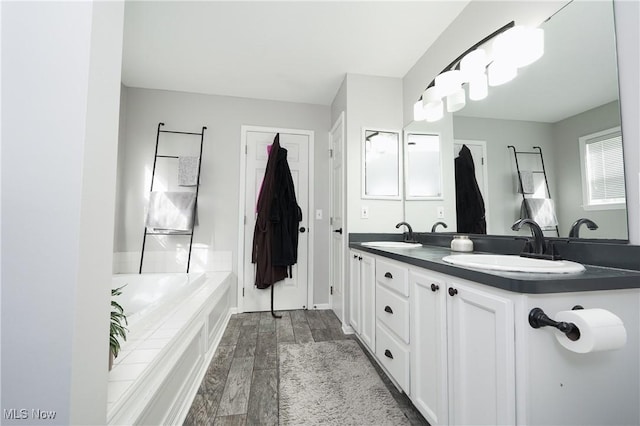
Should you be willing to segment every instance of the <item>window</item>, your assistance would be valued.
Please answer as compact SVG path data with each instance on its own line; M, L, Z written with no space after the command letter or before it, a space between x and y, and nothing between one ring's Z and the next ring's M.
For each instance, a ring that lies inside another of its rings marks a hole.
M622 140L620 126L600 132L584 136L579 138L583 192L583 207L588 210L597 210L625 208L625 189L623 155Z

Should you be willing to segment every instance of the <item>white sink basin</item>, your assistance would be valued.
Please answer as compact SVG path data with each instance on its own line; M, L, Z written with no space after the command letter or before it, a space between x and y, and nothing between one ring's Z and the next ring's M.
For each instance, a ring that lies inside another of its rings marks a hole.
M522 257L515 255L466 254L462 255L452 255L442 258L445 262L460 266L491 270L515 272L540 273L563 274L583 272L585 267L578 263L563 260L555 261Z
M360 243L364 246L383 248L415 248L423 246L419 243L395 242L397 241L374 241L372 242L366 242Z

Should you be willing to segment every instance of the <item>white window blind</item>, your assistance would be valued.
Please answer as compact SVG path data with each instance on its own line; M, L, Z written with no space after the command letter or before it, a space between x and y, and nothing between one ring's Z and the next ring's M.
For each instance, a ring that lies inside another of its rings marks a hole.
M625 203L625 189L622 138L619 130L613 128L613 131L602 132L580 138L584 164L585 177L586 195L586 206L604 206Z

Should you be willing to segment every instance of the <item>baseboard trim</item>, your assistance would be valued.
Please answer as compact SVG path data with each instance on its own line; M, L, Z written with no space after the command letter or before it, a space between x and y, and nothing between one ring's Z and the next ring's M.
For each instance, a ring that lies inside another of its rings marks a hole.
M331 309L331 308L330 304L326 303L324 304L315 304L313 305L313 309L318 310L326 310Z

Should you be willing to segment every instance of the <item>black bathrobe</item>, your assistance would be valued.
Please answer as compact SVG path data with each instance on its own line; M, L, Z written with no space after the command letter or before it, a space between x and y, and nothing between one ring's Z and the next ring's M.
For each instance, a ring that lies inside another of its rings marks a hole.
M454 159L455 169L456 203L457 225L457 233L486 234L486 225L484 201L475 177L475 168L471 152L466 145L463 145L459 153L458 157Z
M285 279L287 275L291 276L291 266L297 263L298 233L299 223L302 219L302 212L297 203L293 181L287 159L287 150L281 147L279 143L279 134L277 134L270 151L261 191L258 199L257 212L253 243L252 262L256 264L256 279L255 283L258 288L264 289L276 282Z

